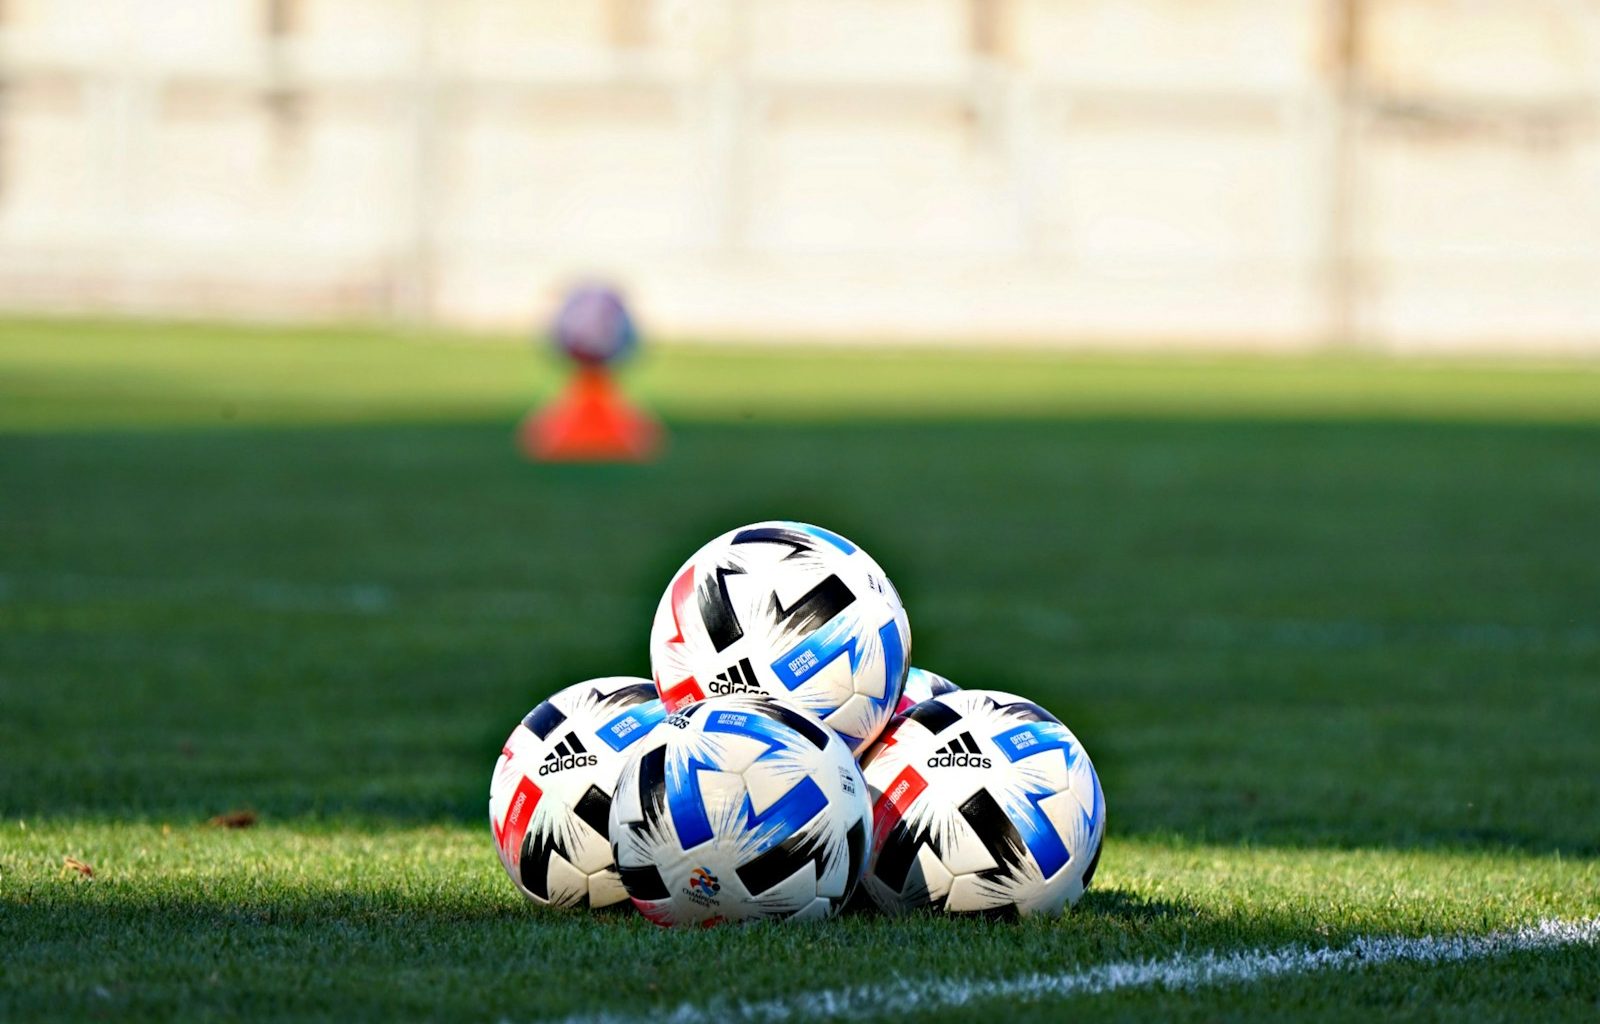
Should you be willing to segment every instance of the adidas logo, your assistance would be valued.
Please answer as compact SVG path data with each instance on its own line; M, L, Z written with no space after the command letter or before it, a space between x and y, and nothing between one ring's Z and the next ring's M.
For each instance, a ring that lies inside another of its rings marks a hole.
M753 692L761 692L761 688L748 658L743 658L739 663L720 673L708 683L707 689L713 694L720 695Z
M936 752L927 762L928 767L961 767L988 768L992 767L992 759L981 755L980 749L969 732L963 732Z
M591 766L597 764L597 758L587 752L575 733L570 733L566 739L560 742L545 757L537 773L542 776L573 768Z

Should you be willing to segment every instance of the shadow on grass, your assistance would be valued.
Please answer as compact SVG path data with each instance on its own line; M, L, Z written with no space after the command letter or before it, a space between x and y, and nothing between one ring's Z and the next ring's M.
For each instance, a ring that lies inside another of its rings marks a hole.
M920 977L1010 974L1167 953L1181 945L1203 948L1309 940L1304 921L1289 917L1224 915L1115 890L1092 894L1062 921L1031 919L1015 922L926 914L896 918L854 913L823 926L763 925L668 931L629 913L542 912L511 896L474 891L444 898L400 890L335 891L306 881L291 891L256 891L226 883L202 892L47 887L29 899L1 899L0 938L7 945L12 983L0 1002L24 1013L62 995L93 1003L93 986L105 979L123 985L122 1009L237 1004L239 992L273 991L282 1011L305 1012L326 1007L326 1001L359 996L365 1006L382 1005L393 991L401 1000L450 996L452 1014L488 1012L502 993L541 977L540 1014L704 1000L708 992L683 964L740 965L720 974L717 995L771 994L871 982L891 974ZM391 980L381 991L365 989L375 976Z
M1084 894L1075 912L1132 924L1147 925L1171 919L1196 917L1197 913L1193 906L1170 899L1153 898L1129 889L1115 888L1096 888L1091 886Z

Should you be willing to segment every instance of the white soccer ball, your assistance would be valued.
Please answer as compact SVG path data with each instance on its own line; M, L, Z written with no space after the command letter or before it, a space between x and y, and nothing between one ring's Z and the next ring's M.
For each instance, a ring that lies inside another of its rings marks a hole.
M636 907L650 920L665 926L771 919L821 919L833 915L849 898L864 871L871 826L866 784L851 754L840 738L809 713L758 694L711 698L678 711L628 758L611 808L610 837L622 882Z
M914 666L909 669L901 697L895 711L896 715L903 714L918 703L936 696L957 691L961 688L944 676Z
M901 912L926 907L950 913L1057 914L1079 899L1097 867L1105 825L1104 795L1091 761L1071 731L1034 702L1000 691L964 690L923 701L895 720L862 762L874 802L874 850L864 887L883 910Z
M563 689L533 709L507 738L491 779L489 817L501 863L517 888L538 905L603 907L622 901L626 896L614 866L607 835L612 793L631 748L651 734L667 715L650 680L630 676L593 679Z
M650 650L654 679L670 712L711 696L758 692L806 708L838 733L855 754L862 753L892 717L903 689L911 641L907 616L898 594L878 564L852 542L820 527L795 522L761 522L730 531L704 546L678 571L660 601L651 632Z

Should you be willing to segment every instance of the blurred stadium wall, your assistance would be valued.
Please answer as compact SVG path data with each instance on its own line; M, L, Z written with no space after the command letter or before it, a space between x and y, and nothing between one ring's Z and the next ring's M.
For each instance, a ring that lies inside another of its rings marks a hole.
M0 0L0 302L10 308L304 318L373 316L483 326L526 325L574 275L612 275L631 288L655 329L694 336L1002 339L1073 343L1237 345L1289 348L1344 344L1400 351L1600 351L1600 0Z

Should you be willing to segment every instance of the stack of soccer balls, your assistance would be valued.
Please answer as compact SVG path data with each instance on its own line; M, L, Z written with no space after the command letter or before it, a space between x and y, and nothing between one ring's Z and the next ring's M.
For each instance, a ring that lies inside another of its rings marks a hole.
M1073 734L1043 707L1010 693L958 688L940 676L909 667L910 631L900 597L877 563L855 544L825 529L797 522L763 522L731 531L703 547L674 576L658 606L649 644L654 680L626 676L591 680L563 689L530 712L505 743L490 786L489 817L502 864L519 889L539 905L604 907L626 900L661 925L831 917L861 884L878 908L896 913L925 907L948 913L1055 914L1076 901L1093 876L1104 832L1104 799L1093 765Z

